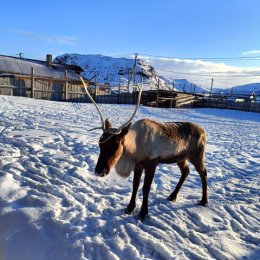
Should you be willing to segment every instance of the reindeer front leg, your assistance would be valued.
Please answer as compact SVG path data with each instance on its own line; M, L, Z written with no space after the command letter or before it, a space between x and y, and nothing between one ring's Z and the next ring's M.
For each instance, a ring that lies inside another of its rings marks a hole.
M157 164L158 163L153 162L149 162L150 165L147 165L145 168L145 174L143 190L143 200L139 216L141 220L144 220L146 216L148 213L148 198L150 190L150 189L153 179Z
M131 199L129 204L125 210L126 215L127 214L131 214L134 210L136 206L136 197L140 182L141 177L142 175L143 169L144 168L140 166L136 166L134 170L133 188L132 193Z

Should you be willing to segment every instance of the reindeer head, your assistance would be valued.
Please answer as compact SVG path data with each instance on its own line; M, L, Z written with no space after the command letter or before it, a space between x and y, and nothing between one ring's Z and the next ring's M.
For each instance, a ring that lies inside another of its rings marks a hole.
M86 92L92 102L95 106L99 114L101 120L102 126L88 130L90 131L96 129L102 129L103 133L99 141L100 152L99 156L98 161L95 168L95 174L102 177L106 176L110 171L113 166L118 162L123 153L123 145L124 139L127 134L128 133L132 123L131 122L135 115L139 106L141 97L141 89L139 89L139 92L137 104L133 114L130 119L119 128L112 128L112 126L108 119L104 120L101 112L97 105L89 93L85 84L84 80L80 77L83 84Z
M122 155L123 153L123 146L124 138L127 134L129 130L132 123L131 122L127 125L120 129L113 128L107 118L105 124L105 130L99 141L100 153L97 164L95 168L95 174L102 177L107 175L110 171L112 167L116 164Z

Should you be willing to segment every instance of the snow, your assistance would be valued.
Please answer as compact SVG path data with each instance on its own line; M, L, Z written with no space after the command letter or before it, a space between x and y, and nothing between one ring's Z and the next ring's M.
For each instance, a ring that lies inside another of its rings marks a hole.
M233 86L235 87L223 90L218 90L225 93L242 94L251 95L249 94L255 93L258 97L260 93L260 83L250 83L252 84L248 84L237 86Z
M127 86L129 77L129 70L132 71L134 66L135 60L130 58L117 58L101 55L95 55L87 54L89 55L73 54L63 54L63 55L56 57L54 61L58 63L65 64L75 65L79 66L84 70L83 74L85 78L90 79L96 76L97 82L106 83L112 86ZM145 76L143 78L145 86L144 89L157 88L158 77L152 67L148 65L145 61L137 60L136 69L136 82L141 83L141 74ZM134 79L133 74L130 80L130 89L131 91ZM167 83L161 78L161 88Z
M63 55L56 57L54 61L63 64L76 65L82 68L84 71L83 76L89 79L96 75L97 82L108 83L112 86L118 87L120 85L127 86L128 82L129 74L129 70L133 70L135 60L131 58L118 58L100 55L95 55L87 54L89 55L71 54L63 54ZM143 77L143 90L149 90L158 88L158 79L160 79L160 89L164 89L168 90L173 88L173 80L174 82L174 89L178 91L195 92L206 92L208 91L190 82L185 79L174 79L167 74L162 73L158 74L156 70L156 63L153 63L149 60L141 59L137 59L136 74L137 72L136 81L137 83L141 83L141 79L140 75L144 76ZM134 81L134 77L132 76L130 80L130 92Z
M207 130L208 140L206 156L206 164L208 172L209 198L209 207L204 208L196 205L201 196L200 178L192 166L190 175L181 190L175 203L166 200L178 181L180 174L176 165L161 165L157 168L149 199L149 217L143 222L138 219L137 214L140 209L142 190L138 192L137 209L134 215L125 215L124 210L130 199L131 194L132 178L122 179L112 172L104 178L98 178L93 173L99 150L97 143L101 133L97 131L86 131L101 124L92 104L82 104L62 103L16 97L0 96L0 243L0 260L44 260L69 259L96 260L143 259L147 260L192 259L244 259L257 260L260 256L260 206L259 202L260 168L260 114L240 111L209 109L161 109L141 107L134 120L146 117L162 121L190 121L198 123ZM118 127L131 115L134 107L127 105L100 105L105 117L109 117Z
M183 92L208 93L210 89L211 80L213 76L207 79L201 79L192 77L193 81L188 74L186 79L179 78L180 75L173 72L182 70L184 74L190 71L191 74L202 65L201 61L182 61L174 59L170 59L165 58L159 59L150 59L149 57L141 56L141 59L137 58L136 77L136 82L141 83L141 74L143 77L143 90L158 89L158 79L160 79L160 89L164 89L168 90L173 88L173 81L174 83L174 90ZM55 58L54 62L63 64L76 65L82 68L84 71L83 75L88 79L90 79L96 75L97 82L108 83L112 86L128 86L129 70L132 70L135 62L133 58L118 58L101 55L89 54L85 55L72 53L70 54L66 53ZM223 93L244 94L250 95L254 92L258 95L260 91L260 83L253 83L244 85L234 86L231 88L222 88L221 85L216 88L214 83L213 92L218 93L223 92ZM131 92L134 79L132 75L130 82L130 90ZM220 64L215 64L218 68L220 65L222 73L224 71ZM204 72L201 69L198 73ZM213 64L209 65L212 69Z
M187 92L194 93L192 92L199 93L207 93L210 91L206 89L185 79L174 79L175 87L178 91L183 92Z

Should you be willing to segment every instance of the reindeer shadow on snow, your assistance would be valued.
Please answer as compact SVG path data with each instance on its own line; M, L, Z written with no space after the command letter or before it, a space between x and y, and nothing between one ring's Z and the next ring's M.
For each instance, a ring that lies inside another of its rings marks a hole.
M144 171L143 199L141 209L138 216L143 220L148 215L148 197L156 169L158 164L164 164L177 163L181 173L180 179L172 193L166 198L170 201L175 201L178 193L182 185L189 174L188 162L193 164L201 179L202 185L202 198L198 205L206 206L208 202L207 193L207 173L204 162L205 158L206 132L198 125L190 122L168 122L162 123L147 119L142 119L132 124L133 119L139 106L141 97L141 90L140 88L136 107L133 114L130 119L119 128L113 128L108 119L104 120L101 112L97 105L87 90L87 86L82 77L80 77L86 92L92 102L95 106L100 116L102 126L89 130L100 129L104 131L99 140L100 154L95 169L95 175L102 177L108 175L113 165L118 174L123 177L128 177L133 170L134 172L132 195L129 203L125 210L125 214L132 214L136 206L136 197L142 175Z

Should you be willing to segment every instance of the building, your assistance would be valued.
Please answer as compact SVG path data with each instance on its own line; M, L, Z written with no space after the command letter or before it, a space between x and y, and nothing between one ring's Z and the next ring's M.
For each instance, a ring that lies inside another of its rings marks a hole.
M52 55L48 54L45 61L29 59L0 55L0 94L4 95L21 96L42 99L61 101L71 101L75 100L80 101L85 101L80 99L86 99L86 98L82 84L78 76L83 71L79 66L69 65L63 65L52 62Z

